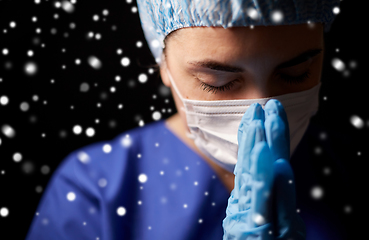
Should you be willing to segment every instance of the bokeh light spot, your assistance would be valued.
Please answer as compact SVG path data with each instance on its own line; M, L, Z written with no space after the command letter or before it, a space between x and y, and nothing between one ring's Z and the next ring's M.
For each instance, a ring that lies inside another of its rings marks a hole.
M76 198L76 196L74 192L69 192L67 195L67 200L72 201L74 201Z
M148 178L146 174L140 174L138 177L139 182L144 183L146 182Z
M120 216L124 216L126 213L126 209L123 207L119 207L117 210L117 214Z

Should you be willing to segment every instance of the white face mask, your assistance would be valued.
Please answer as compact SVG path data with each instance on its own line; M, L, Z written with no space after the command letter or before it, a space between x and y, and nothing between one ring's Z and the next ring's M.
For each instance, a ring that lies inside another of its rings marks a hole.
M168 76L177 94L183 103L184 107L180 108L185 112L188 126L191 133L187 132L187 136L193 139L195 144L203 153L220 166L233 173L237 161L238 149L238 129L242 118L247 109L254 103L258 103L264 108L267 101L272 98L280 101L284 108L287 116L290 135L290 157L293 154L295 149L302 138L309 124L311 117L315 115L318 110L319 102L319 92L321 83L308 90L304 91L266 98L254 99L227 100L213 101L204 101L184 99L177 88L171 75L167 69Z

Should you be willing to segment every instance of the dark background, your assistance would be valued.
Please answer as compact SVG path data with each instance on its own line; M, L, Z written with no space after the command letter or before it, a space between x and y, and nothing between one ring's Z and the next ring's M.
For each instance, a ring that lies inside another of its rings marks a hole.
M0 214L0 239L24 239L43 192L52 174L67 154L76 149L95 142L112 139L120 133L139 126L140 119L146 124L153 121L152 113L159 110L162 120L177 112L169 90L162 84L157 71L152 73L150 69L155 63L144 37L140 24L138 12L131 9L137 6L135 1L111 0L98 1L76 0L73 12L69 12L60 7L56 7L56 1L36 0L21 1L0 0L0 98L9 100L7 104L0 102L0 210L8 209L8 215ZM350 193L348 205L352 211L336 212L354 224L366 222L362 217L366 207L363 203L366 190L366 163L368 159L369 113L367 105L368 88L366 71L368 60L368 38L366 20L367 8L352 1L341 1L341 10L333 24L331 31L325 35L326 46L322 78L323 85L320 94L320 109L317 117L326 128L354 140L348 142L346 147L351 155L344 162L344 166L348 173L347 180L353 188L349 191L342 188L342 195ZM89 65L88 59L91 55L97 57L102 63L101 68L96 69ZM345 69L339 72L331 65L335 57L345 62ZM37 72L32 75L25 72L25 65L28 61L37 65ZM350 120L352 116L359 116L363 122L363 127L355 127ZM129 57L130 63L128 67L123 67L120 60L124 57ZM143 73L148 77L147 83L139 83L138 76ZM16 133L13 137L7 136L6 126L12 127ZM75 134L72 128L79 124L82 128L81 134ZM87 136L85 132L91 126L95 131L94 136ZM89 91L81 91L81 83L89 84ZM13 157L16 152L22 155L21 161L15 161ZM21 105L25 101L30 108L26 111L22 110ZM356 230L366 236L366 229L359 228ZM26 54L30 49L34 52L33 57ZM93 38L88 37L89 32L94 32ZM99 19L95 21L93 15L98 15ZM102 10L108 10L108 14L104 15ZM76 59L80 59L81 63L76 65ZM142 43L141 47L136 46L138 41ZM101 38L97 39L95 34L100 34ZM118 104L123 104L123 108L119 109ZM15 22L15 27L11 27L11 22ZM116 76L120 76L120 81L116 81ZM115 87L115 92L111 92L111 87ZM116 53L118 49L122 50L121 54Z

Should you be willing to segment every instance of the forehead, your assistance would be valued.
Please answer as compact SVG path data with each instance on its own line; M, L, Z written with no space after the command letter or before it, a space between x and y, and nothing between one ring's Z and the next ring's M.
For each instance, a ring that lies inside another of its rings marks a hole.
M192 27L179 29L170 44L174 47L169 46L170 49L183 57L207 56L225 60L231 60L228 58L253 58L265 54L269 56L274 54L289 56L307 49L317 47L323 47L323 24L319 23L313 25L307 24L272 26L255 26L254 28L246 27L234 27L225 29L222 27Z

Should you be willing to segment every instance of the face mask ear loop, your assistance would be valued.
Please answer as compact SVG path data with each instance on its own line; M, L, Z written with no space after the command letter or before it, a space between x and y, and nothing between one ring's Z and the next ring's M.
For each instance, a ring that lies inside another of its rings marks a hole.
M183 98L177 87L177 86L174 81L172 77L172 73L171 75L168 68L168 63L166 61L165 56L163 53L162 56L163 61L165 61L165 69L167 72L169 79L172 84L174 88L174 89L178 95L182 102L183 102Z
M190 131L189 133L186 129L186 136L191 139L195 139L195 137ZM182 106L180 110L182 110L186 115L186 111L184 107Z
M167 67L166 66L166 70L169 78L176 92L182 101L183 103L183 98L178 89L169 71Z

